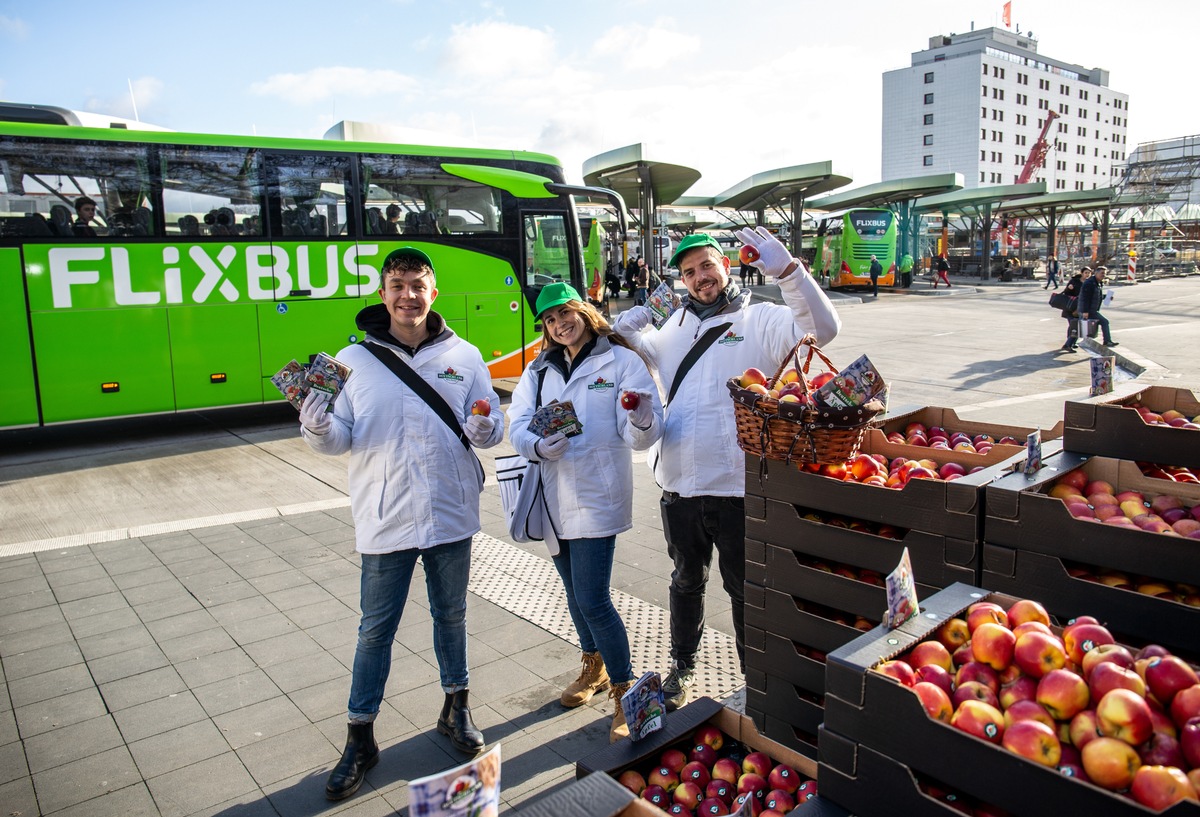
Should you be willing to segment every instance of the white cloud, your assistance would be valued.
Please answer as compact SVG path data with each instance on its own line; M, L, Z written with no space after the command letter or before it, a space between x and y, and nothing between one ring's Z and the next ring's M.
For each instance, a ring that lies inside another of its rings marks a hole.
M592 54L597 57L617 59L623 71L635 71L663 68L699 52L701 47L701 39L696 36L681 33L674 28L674 24L659 19L653 26L634 24L614 26L603 33L592 46Z
M270 76L265 81L253 83L250 87L251 92L258 95L279 97L292 103L299 104L323 100L335 95L364 97L377 96L409 92L419 85L413 77L390 70L340 66L317 67L302 73L283 73Z
M0 15L0 36L19 40L23 40L28 36L29 30L29 25L19 18L11 17Z
M513 77L543 75L559 68L554 36L551 30L542 30L496 21L489 21L471 25L455 25L446 44L444 59L449 70L466 78L476 77L490 82Z

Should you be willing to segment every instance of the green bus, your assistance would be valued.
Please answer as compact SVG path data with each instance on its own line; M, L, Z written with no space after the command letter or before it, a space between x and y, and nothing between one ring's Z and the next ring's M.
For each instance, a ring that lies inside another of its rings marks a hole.
M873 254L884 268L877 282L881 286L894 286L896 272L897 218L889 209L857 209L823 220L818 226L814 264L814 275L827 280L831 289L855 286L871 286L869 271Z
M540 286L534 275L535 237L555 225L567 239L559 271L579 289L586 277L574 196L605 197L623 218L623 202L612 191L565 185L561 165L550 156L523 152L90 128L12 120L24 112L0 104L0 346L6 353L6 375L0 387L0 429L251 404L282 399L268 378L292 358L304 362L362 339L353 318L364 305L375 303L379 262L392 250L409 244L424 250L439 273L436 308L456 332L479 348L494 378L516 377L539 351L541 335L532 311ZM96 218L85 227L76 223L75 201L84 195L96 202Z

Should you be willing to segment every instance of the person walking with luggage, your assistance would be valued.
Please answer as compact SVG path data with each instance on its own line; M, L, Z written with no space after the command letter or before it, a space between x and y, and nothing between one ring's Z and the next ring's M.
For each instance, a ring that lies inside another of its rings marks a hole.
M1076 352L1079 332L1078 307L1078 299L1084 280L1091 276L1091 270L1083 266L1076 274L1066 281L1063 291L1063 295L1067 296L1067 305L1062 309L1061 314L1067 321L1067 336L1061 351Z
M942 252L936 259L935 266L935 276L932 283L932 288L937 289L939 280L945 283L947 288L951 287L948 277L949 268L950 269L946 253Z
M1097 266L1090 278L1084 280L1079 296L1078 307L1080 321L1096 321L1101 332L1103 345L1110 347L1118 346L1118 342L1112 340L1109 321L1100 311L1104 300L1103 284L1105 280L1107 271L1104 266Z
M1059 263L1056 258L1052 257L1047 260L1047 281L1044 290L1052 286L1056 291L1059 285L1058 279L1059 267Z
M436 725L457 750L474 755L484 748L484 738L473 722L468 702L466 599L472 536L480 530L479 498L484 482L483 469L468 444L484 449L502 442L504 425L499 413L472 415L475 402L500 403L479 350L457 336L431 307L438 294L433 264L424 252L407 246L389 253L382 266L379 294L382 302L360 310L356 323L367 339L347 347L336 356L353 370L330 413L327 394L313 390L303 402L300 417L304 441L318 454L339 455L349 451L349 486L357 549L361 556L361 615L348 704L348 737L343 755L325 785L327 799L342 800L355 792L380 754L372 731L391 666L392 645L407 600L410 583L418 558L423 564L434 635L433 644L445 700ZM397 373L414 374L431 391L424 397ZM439 413L440 409L454 416L455 429Z
M878 277L882 274L883 270L882 266L875 255L872 255L869 269L869 273L872 286L872 294L876 299L878 295Z
M583 667L579 677L563 691L560 700L565 707L577 707L608 687L615 709L609 737L612 742L630 734L619 700L635 679L626 629L611 600L610 584L617 534L632 528L632 451L649 449L663 433L662 406L645 362L568 283L546 285L537 299L536 312L543 325L543 351L523 374L513 394L508 414L511 442L519 454L540 463L547 507L557 537L557 548L550 544L553 561L565 588L570 615L580 641ZM572 403L584 431L570 438L559 431L545 438L528 427L538 407L555 401Z
M731 262L715 239L701 232L683 238L671 260L688 292L685 304L658 329L650 328L652 313L648 308L633 308L620 315L614 327L646 358L667 395L663 438L651 450L649 462L663 491L661 502L664 536L674 565L670 586L671 667L663 683L668 710L682 706L689 699L704 622L705 590L715 548L723 586L730 597L738 659L744 665L745 511L744 507L745 457L738 445L732 400L723 397L727 378L752 366L772 370L805 335L813 334L820 345L836 337L841 324L834 308L806 266L764 227L740 230L736 236L760 254L753 266L777 280L784 304L750 303L750 295L730 279Z

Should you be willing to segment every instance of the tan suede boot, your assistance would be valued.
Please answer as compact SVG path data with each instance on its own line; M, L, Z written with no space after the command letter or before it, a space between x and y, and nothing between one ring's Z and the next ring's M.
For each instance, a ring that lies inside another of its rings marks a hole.
M603 691L609 686L609 677L599 651L582 654L582 669L579 677L564 690L560 699L563 706L570 708L577 707L589 701L595 693Z
M629 689L632 685L632 681L613 684L608 695L613 701L615 709L612 724L610 728L610 743L614 743L621 739L629 737L629 730L624 711L621 705L621 698Z

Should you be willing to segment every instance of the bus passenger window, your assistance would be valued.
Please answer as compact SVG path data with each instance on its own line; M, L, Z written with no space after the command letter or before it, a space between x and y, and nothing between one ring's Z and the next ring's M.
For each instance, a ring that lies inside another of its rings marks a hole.
M166 231L168 235L254 238L262 235L261 220L261 204L262 188L256 150L244 148L164 147L160 149Z

